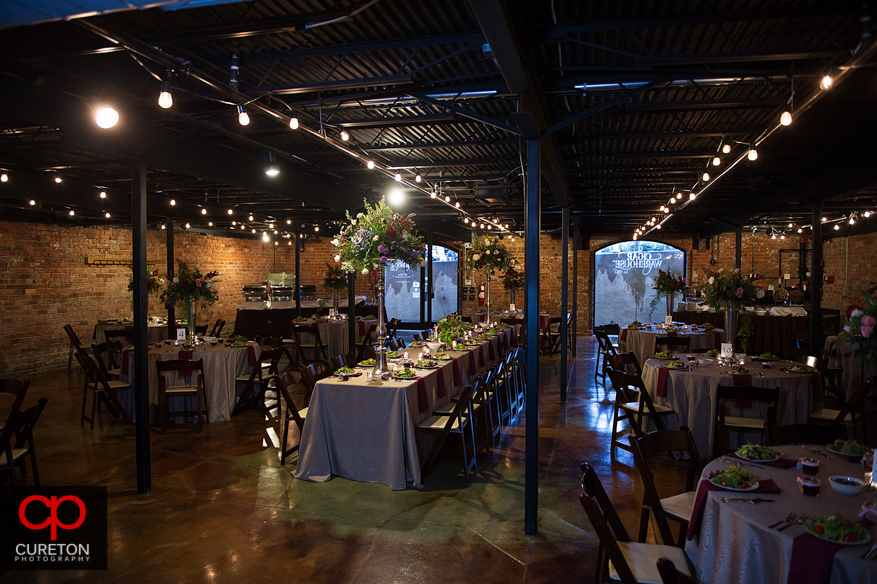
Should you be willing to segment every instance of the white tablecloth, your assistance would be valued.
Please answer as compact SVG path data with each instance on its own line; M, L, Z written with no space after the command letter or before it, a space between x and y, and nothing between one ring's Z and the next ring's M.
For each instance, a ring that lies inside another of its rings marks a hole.
M804 308L800 307L793 306L791 307L774 307L770 309L770 316L807 316L808 314Z
M639 363L643 364L646 360L653 357L656 352L656 337L668 336L668 333L662 330L638 330L622 329L622 334L619 335L619 352L634 352ZM721 328L713 332L695 332L680 330L676 331L676 336L690 338L689 352L703 352L707 350L716 348L716 332L722 333Z
M657 397L659 368L668 362L651 359L646 361L643 367L643 380L654 402L672 407L677 415L665 418L668 429L677 429L682 425L688 426L691 430L701 458L708 458L712 455L718 385L732 386L733 381L726 368L719 368L713 358L713 365L696 367L690 371L669 371L666 386L666 398ZM768 371L759 364L747 363L747 369L754 374L750 384L757 387L780 387L780 394L776 419L778 425L805 423L812 408L811 395L812 376L808 374L788 373L779 370L780 366L788 366L790 362L778 362ZM755 407L748 410L733 410L729 415L755 415ZM760 414L766 418L766 407Z
M833 475L864 476L861 463L852 463L831 454L826 458L801 446L781 446L774 448L786 458L812 457L819 460L822 486L818 497L804 497L796 486L796 468L785 469L765 466L750 469L758 480L773 479L782 492L778 495L756 494L752 496L772 499L777 502L752 505L745 503L721 503L719 497L750 497L746 493L715 491L708 494L700 535L686 544L686 550L696 569L696 578L708 584L786 584L794 538L805 533L803 525L795 525L781 532L767 527L785 518L792 512L817 517L837 513L853 521L868 494L841 496L828 485L828 477ZM846 546L834 555L830 584L863 584L877 582L877 561L862 561L858 559L869 545ZM728 467L728 463L714 461L705 467L705 472ZM870 529L872 540L877 536L877 527Z
M208 406L208 421L213 422L230 420L232 411L236 402L236 390L235 377L250 373L248 347L233 347L201 345L194 350L191 360L204 360ZM149 389L150 419L153 423L158 420L157 412L158 398L158 375L155 364L159 359L164 361L178 359L179 348L172 345L163 345L160 349L151 348L148 353L149 365ZM119 399L129 416L133 419L134 411L134 388L119 393ZM127 351L128 372L119 377L130 384L133 365L133 352ZM256 359L260 351L259 345L251 342ZM174 385L185 385L185 379L179 379L175 381L171 378ZM196 409L193 403L191 409ZM175 404L174 409L180 409Z
M124 330L128 326L132 326L131 322L121 322L123 323L105 324L99 324L95 326L92 339L95 344L100 344L106 342L105 331L110 330ZM168 324L159 324L149 323L147 330L147 337L150 343L167 339ZM121 340L125 346L129 344L124 338L116 340Z

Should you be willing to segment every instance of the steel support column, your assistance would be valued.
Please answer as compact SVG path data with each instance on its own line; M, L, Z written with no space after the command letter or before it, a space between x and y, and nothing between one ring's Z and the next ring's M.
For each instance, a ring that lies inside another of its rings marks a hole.
M821 220L823 209L822 202L813 203L811 219L811 239L810 294L810 319L809 354L818 356L821 352L820 340L822 327L821 306L821 301L823 285L823 248L822 229L823 225Z
M432 259L433 255L434 235L434 231L428 231L426 240L427 246L427 257L426 280L426 290L423 289L423 285L421 282L421 299L425 296L426 308L426 320L429 326L432 326L433 320L432 308L433 286L433 264Z
M738 226L735 231L735 247L734 264L736 268L742 270L742 230L742 226Z
M293 236L295 239L295 285L294 297L297 311L297 317L302 317L301 304L301 279L300 254L301 246L303 242L299 233L293 231Z
M573 357L577 356L577 340L578 300L578 262L580 243L580 236L577 231L573 239L574 245L572 277L573 281L572 292L572 304L573 320L572 324L573 328Z
M527 161L525 216L525 262L526 318L524 336L526 344L525 449L525 534L536 535L538 514L538 453L539 423L538 394L539 310L540 233L541 191L540 143L538 139L527 140Z
M146 167L142 162L133 162L131 175L132 181L132 229L133 275L134 287L133 296L134 318L134 352L133 375L135 436L137 492L141 494L151 492L150 431L149 418L148 351L147 319L148 307L148 293L146 281L143 277L147 263L147 243L146 228L147 212Z
M174 217L167 217L166 224L166 244L167 274L168 278L172 280L175 274L174 228ZM167 339L176 339L176 329L175 304L166 305L168 321L168 328Z
M568 365L567 361L569 332L567 321L568 312L569 256L569 207L562 207L562 247L561 286L561 321L560 332L561 338L560 391L560 402L565 402L567 398L568 374Z
M355 290L356 272L348 272L348 308L347 312L348 318L349 351L353 352L355 358L357 352L356 341L356 326L357 328L355 309Z

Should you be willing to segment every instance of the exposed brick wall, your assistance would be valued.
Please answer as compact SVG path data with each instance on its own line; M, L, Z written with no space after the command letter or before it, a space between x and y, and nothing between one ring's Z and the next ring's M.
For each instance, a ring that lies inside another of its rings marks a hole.
M851 305L862 305L862 300L858 292L850 292L846 289L851 286L855 289L862 288L866 290L877 282L877 271L875 271L875 258L874 254L877 249L877 232L849 237L827 240L823 246L824 272L825 276L834 276L834 282L824 282L822 306L828 308L839 309L841 313L841 321L844 322L847 308Z

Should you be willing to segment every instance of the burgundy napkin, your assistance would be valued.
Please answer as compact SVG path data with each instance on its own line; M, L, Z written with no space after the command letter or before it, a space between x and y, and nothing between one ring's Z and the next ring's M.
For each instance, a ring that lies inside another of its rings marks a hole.
M620 332L620 336L619 340L621 341L625 341L626 339L627 334L628 330L627 328L623 328Z
M191 360L193 355L193 351L186 351L180 350L178 356L178 360ZM178 373L179 376L186 377L192 377L192 370L180 370Z
M821 539L807 533L794 537L787 584L824 584L830 582L834 554L845 546Z
M716 350L720 350L722 341L721 338L721 333L716 331L714 334L715 336L715 347L714 347Z
M255 351L254 347L251 345L247 345L248 361L249 366L255 366L258 362Z
M437 393L438 397L443 398L446 396L445 386L444 382L443 373L443 369L440 365L437 370L438 389Z
M486 314L484 313L478 313L478 322L484 322L486 319Z
M134 327L132 326L125 326L124 329L126 331L133 331L134 329Z
M477 371L475 363L475 358L472 350L469 350L468 353L469 373L473 376L477 374Z
M656 397L666 398L667 394L666 386L669 373L669 369L666 367L661 367L658 371L658 380L656 392Z
M824 400L824 395L822 386L820 376L818 371L812 371L811 396L811 401L818 403L822 403Z
M686 537L690 541L694 536L699 534L703 517L703 512L708 492L713 491L722 491L727 494L734 494L736 491L730 491L719 486L712 484L708 479L704 479L699 482L696 496ZM755 493L766 494L779 494L781 491L776 485L772 479L760 480L759 488L752 491L745 491L747 496Z
M489 340L487 344L488 345L489 359L493 362L496 358L495 351L493 347L493 343Z
M461 376L458 363L456 357L452 357L453 363L453 371L454 387L460 387L462 384Z
M676 331L670 331L666 333L668 337L676 337L678 336ZM673 351L674 351L674 353L677 348L678 347L674 344L670 344L669 346L668 344L668 350Z
M781 458L777 460L772 462L764 462L759 463L764 466L769 466L786 469L796 466L797 462L796 460ZM734 452L726 454L726 457L741 458Z
M428 409L428 400L425 383L422 377L418 376L417 378L418 388L418 400L419 412L422 413L426 412Z
M359 330L359 334L360 336L364 336L366 331L365 325L365 321L359 321L358 324Z
M751 387L751 376L747 375L732 375L733 386L738 387ZM752 403L751 400L735 400L735 407L741 409L747 409L752 407Z
M484 344L480 344L479 357L479 366L481 367L485 367L485 353L486 353Z
M120 375L127 375L129 370L129 361L130 351L123 350L122 355L122 360L120 368Z

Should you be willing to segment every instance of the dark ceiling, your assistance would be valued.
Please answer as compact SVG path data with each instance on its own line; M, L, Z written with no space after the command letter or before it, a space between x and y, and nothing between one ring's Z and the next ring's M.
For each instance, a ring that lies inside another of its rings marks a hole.
M874 169L877 78L867 5L857 1L675 1L485 0L260 0L175 10L137 10L0 29L0 165L10 179L0 185L0 202L6 217L45 220L105 221L128 220L132 160L143 161L148 168L149 212L155 222L170 214L196 228L264 230L330 229L344 214L400 185L407 193L406 209L417 211L421 225L449 235L465 236L463 218L488 218L521 230L527 138L542 135L543 229L559 229L564 206L583 233L631 233L653 217L667 217L662 229L706 236L742 225L780 227L809 225L814 202L823 202L829 220L876 208ZM89 114L96 99L114 104L122 119L112 130L98 129ZM161 78L171 81L174 106L163 110L157 104ZM686 205L665 214L658 209L681 191ZM230 87L232 56L239 55L238 88ZM281 168L278 177L265 176L270 151ZM245 104L251 124L240 126L235 105ZM826 72L836 80L829 92L818 87ZM794 122L779 127L780 114L791 107ZM34 22L10 12L0 22ZM751 144L757 145L757 161L745 157ZM289 116L299 119L299 130L289 129Z

